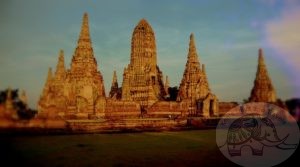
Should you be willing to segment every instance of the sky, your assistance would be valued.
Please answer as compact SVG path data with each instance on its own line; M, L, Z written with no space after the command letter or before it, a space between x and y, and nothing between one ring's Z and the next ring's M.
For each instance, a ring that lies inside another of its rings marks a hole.
M169 75L170 86L179 86L183 73L187 57L189 38L190 33L194 33L200 62L205 64L211 91L222 101L241 101L248 98L253 85L257 66L258 49L263 48L267 67L278 97L284 100L294 97L300 97L300 6L300 1L296 0L199 0L147 0L129 0L125 1L109 0L53 0L49 1L41 0L5 0L0 2L0 91L10 87L14 89L26 90L30 107L35 108L46 80L48 67L56 68L59 50L63 48L65 55L65 67L70 68L71 59L76 47L84 12L88 12L92 43L99 70L103 74L106 92L108 94L112 79L113 70L117 71L119 86L122 82L123 69L129 64L131 36L134 28L141 18L146 18L155 32L158 64L164 76Z

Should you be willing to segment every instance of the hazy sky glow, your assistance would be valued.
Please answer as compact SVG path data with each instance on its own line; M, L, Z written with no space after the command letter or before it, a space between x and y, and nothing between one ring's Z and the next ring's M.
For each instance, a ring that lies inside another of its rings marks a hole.
M214 1L210 0L167 0L163 1L155 0L148 1L136 0L121 1L113 0L53 0L49 1L37 0L23 0L0 1L0 90L5 89L9 86L26 90L29 97L30 106L34 108L41 93L46 79L48 67L56 68L59 49L65 50L65 65L69 69L71 59L77 43L83 14L85 11L89 13L90 29L94 51L98 66L104 77L106 93L109 91L112 78L113 70L117 70L119 84L121 85L123 69L129 63L131 37L133 29L141 18L146 18L155 30L159 66L164 75L169 76L171 86L178 86L182 77L186 61L190 32L194 33L200 61L205 64L211 89L219 97L220 101L241 101L249 97L256 71L258 48L263 48L268 69L278 96L284 100L288 98L300 96L300 21L300 0L253 0L249 1L239 0Z

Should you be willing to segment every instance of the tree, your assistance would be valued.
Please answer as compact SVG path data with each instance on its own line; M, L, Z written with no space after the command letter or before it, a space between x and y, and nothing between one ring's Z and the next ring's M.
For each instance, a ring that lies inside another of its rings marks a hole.
M13 103L13 107L16 111L20 119L30 119L34 117L37 112L38 111L28 108L27 104L25 104L20 100L18 92L18 89L13 89L15 90L11 90L12 99ZM4 104L7 98L7 96L9 89L5 89L7 90L0 91L0 104Z

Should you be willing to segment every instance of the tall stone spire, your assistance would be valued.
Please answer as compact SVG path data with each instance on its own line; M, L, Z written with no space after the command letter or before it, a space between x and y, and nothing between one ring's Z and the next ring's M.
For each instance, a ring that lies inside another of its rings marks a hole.
M116 97L118 94L119 89L118 84L116 71L114 71L112 81L111 89L109 95L110 98Z
M53 78L52 69L53 68L49 67L47 77L43 90L41 97L42 97L48 94L50 89L50 85L51 86L53 82Z
M164 85L166 93L168 94L169 90L168 92L169 86L169 81L168 76L166 76L165 83Z
M131 46L131 50L130 63L127 68L125 68L123 76L122 96L122 100L131 100L139 103L143 109L147 108L160 99L163 99L166 94L163 81L162 80L162 73L157 65L157 57L155 39L155 35L153 30L149 23L145 19L141 19L138 23L134 29L132 36Z
M52 84L51 83L53 79L52 69L53 68L49 67L48 72L46 83L46 85Z
M187 61L185 68L185 69L181 83L179 89L178 99L195 98L195 99L204 98L209 92L210 91L205 72L205 68L204 71L201 70L197 52L196 49L194 37L193 32L190 36L189 48L188 52Z
M117 75L115 70L114 70L112 82L112 85L114 85L118 86Z
M276 94L275 90L273 86L267 70L266 64L265 64L263 51L260 47L259 52L258 59L258 63L255 81L254 80L254 85L251 91L251 94L249 98L249 101L254 102L275 102L276 100Z
M64 51L62 50L60 50L58 60L57 67L56 65L55 78L62 80L60 79L64 79L65 74L66 70L65 71L64 56Z
M85 71L96 72L97 70L97 64L96 59L95 59L91 40L89 31L88 18L88 14L86 13L84 13L81 29L77 45L75 52L72 59L71 68L72 72L77 71L78 74L82 72L79 71Z
M47 80L38 104L38 110L53 114L62 114L66 117L77 115L81 119L83 115L86 119L90 115L97 114L97 112L102 112L105 105L105 92L102 74L97 68L97 63L94 54L89 30L88 17L87 13L84 13L80 31L76 47L72 57L70 69L66 70L64 62L64 54L62 50L60 52L54 78L52 75L52 70L49 69Z
M86 13L84 13L82 23L81 30L78 41L78 46L90 46L91 48L91 41L90 36L89 29L88 14Z
M194 116L202 116L207 117L215 115L218 115L218 100L216 96L210 91L207 78L204 64L202 64L202 70L201 68L196 49L196 47L193 33L190 36L189 49L184 73L182 78L177 97L177 101L182 101L187 103L189 107L188 111L189 115Z
M89 30L88 18L88 14L84 12L81 28L77 46L73 55L71 63L71 67L68 73L66 81L68 82L67 86L68 91L68 95L67 99L72 102L73 108L76 108L76 111L72 109L72 112L83 112L91 114L97 110L97 100L105 98L105 91L104 86L103 77L101 73L97 67L97 62L94 56Z
M190 65L197 66L198 69L198 65L200 70L200 63L197 52L195 44L194 35L195 34L191 33L190 38L189 47L188 58L188 62Z

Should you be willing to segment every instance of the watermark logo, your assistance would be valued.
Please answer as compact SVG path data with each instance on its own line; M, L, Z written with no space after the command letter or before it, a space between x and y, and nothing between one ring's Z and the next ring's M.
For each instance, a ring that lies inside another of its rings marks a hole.
M225 157L237 164L244 166L274 166L284 161L294 153L298 146L299 142L299 128L296 121L289 113L289 112L275 105L266 103L258 102L260 103L248 103L234 108L225 114L219 122L216 131L216 141L219 148Z

